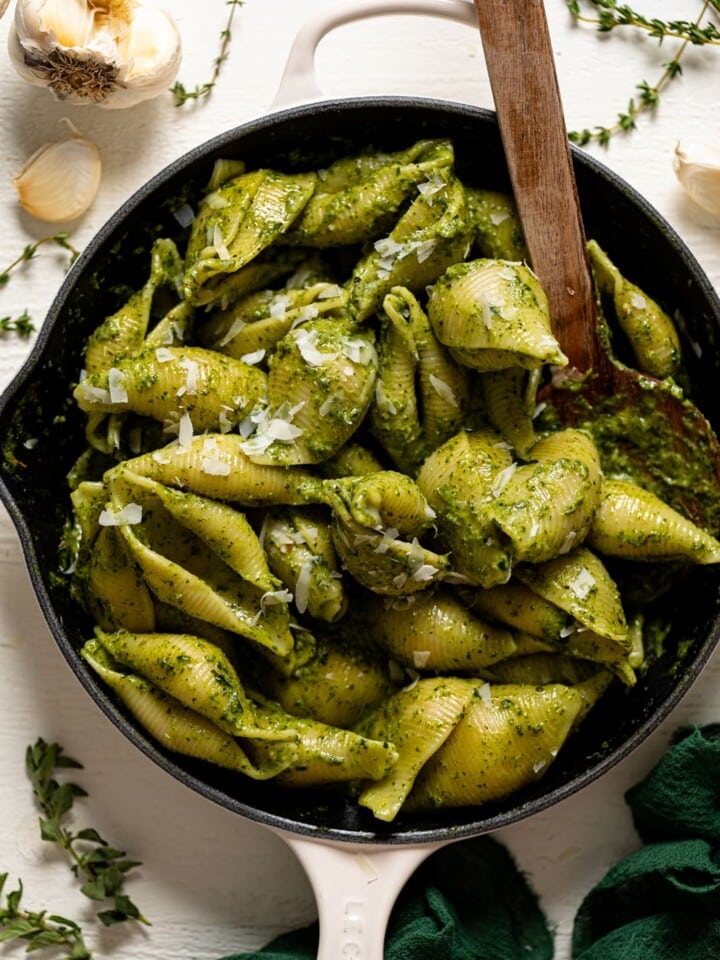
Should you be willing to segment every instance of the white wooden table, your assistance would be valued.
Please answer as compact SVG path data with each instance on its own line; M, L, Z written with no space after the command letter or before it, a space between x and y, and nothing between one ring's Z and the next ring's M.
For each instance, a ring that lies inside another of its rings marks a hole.
M173 780L132 747L90 701L55 647L35 602L12 523L2 510L0 526L0 871L24 879L27 906L87 919L93 906L78 895L65 865L50 845L41 843L23 763L25 746L39 736L59 742L86 765L77 775L91 796L77 806L77 823L90 824L144 862L128 889L154 925L149 929L117 927L92 940L100 955L125 960L165 958L208 960L259 946L277 933L311 921L315 907L309 885L293 855L275 835L216 806ZM206 102L177 110L167 95L123 113L67 107L15 77L4 50L11 11L0 22L0 268L10 262L26 244L51 232L20 212L10 178L37 146L62 134L59 119L66 116L99 146L105 164L101 190L90 212L71 228L73 244L81 248L122 201L174 157L211 136L266 111L272 102L291 42L303 21L327 0L248 0L237 12L230 56L214 94ZM688 696L649 740L605 777L548 812L499 832L538 891L550 920L557 926L557 959L567 959L572 916L581 898L611 864L638 845L622 795L660 756L678 724L720 720L720 650ZM458 24L392 16L341 28L322 42L317 60L320 82L329 96L412 93L493 106L478 36ZM716 51L690 51L683 79L668 91L655 118L641 118L638 131L594 152L647 197L685 239L716 286L720 286L720 220L704 213L681 193L671 168L675 144L720 146L720 118L716 106L720 85L720 54ZM562 0L546 0L561 87L570 128L611 122L642 79L654 81L672 50L629 36L600 39L592 30L573 27ZM174 0L172 5L186 46L180 78L189 88L208 79L229 8L219 0ZM48 245L1 290L0 315L16 315L26 308L39 323L61 281L66 257ZM5 387L23 360L30 344L11 335L0 339L0 387ZM701 4L678 0L648 0L648 15L693 17ZM14 949L0 946L0 957L14 955Z

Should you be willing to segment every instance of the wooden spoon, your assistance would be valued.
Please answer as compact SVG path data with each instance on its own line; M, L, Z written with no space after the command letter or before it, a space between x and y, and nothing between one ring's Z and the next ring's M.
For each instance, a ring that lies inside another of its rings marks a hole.
M533 268L548 295L554 332L570 362L547 398L565 425L585 425L597 438L606 469L628 473L715 534L720 528L720 445L708 421L696 407L678 395L677 388L620 364L609 352L606 329L600 321L548 28L542 0L475 0L481 35L510 177Z

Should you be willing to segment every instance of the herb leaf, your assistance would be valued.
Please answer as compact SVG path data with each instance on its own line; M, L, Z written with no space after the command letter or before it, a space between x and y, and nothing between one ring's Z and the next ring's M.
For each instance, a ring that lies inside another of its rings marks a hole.
M23 892L22 882L18 880L18 887L7 894L4 902L0 899L0 943L7 943L16 940L24 941L27 945L25 951L29 953L36 950L55 947L63 948L63 960L93 960L92 955L85 943L79 925L73 921L57 915L47 916L45 911L36 912L23 909L21 903ZM0 873L0 898L8 875Z
M44 841L53 842L68 855L72 872L82 881L81 892L90 899L101 902L113 898L113 909L97 915L103 924L109 912L112 916L112 923L134 920L148 924L137 907L122 891L125 878L129 871L141 864L137 860L125 859L125 852L109 845L95 828L84 828L74 833L63 821L72 809L76 798L88 795L80 785L67 781L60 784L56 778L56 771L64 769L82 769L82 764L65 754L58 744L39 739L26 751L26 768L32 784L34 795L43 815L39 818L40 834Z
M213 62L213 70L209 81L196 86L192 89L187 89L180 81L176 82L170 90L174 98L175 106L181 107L191 101L198 101L208 97L216 85L223 65L228 58L231 39L231 29L236 8L243 5L244 0L227 0L227 5L231 8L225 28L220 33L220 49L218 55Z

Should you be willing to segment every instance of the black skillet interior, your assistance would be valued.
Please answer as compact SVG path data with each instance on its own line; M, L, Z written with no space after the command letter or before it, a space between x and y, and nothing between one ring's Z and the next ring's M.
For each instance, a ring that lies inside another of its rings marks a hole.
M245 159L248 166L274 166L287 170L316 169L360 147L401 148L423 137L450 137L454 141L459 175L469 184L508 190L507 174L494 114L465 105L391 97L327 102L284 111L235 129L194 150L152 179L113 216L76 262L53 305L29 359L0 402L0 493L17 526L33 583L49 627L67 661L93 699L130 740L173 776L212 800L253 820L298 832L347 841L411 843L465 836L494 829L541 810L589 783L633 749L666 716L699 673L720 636L717 608L718 577L706 569L696 571L667 603L674 624L663 654L630 693L618 688L601 701L543 779L529 789L493 806L400 818L388 827L333 792L294 791L252 782L216 768L163 752L142 733L88 671L76 652L91 628L58 576L58 546L66 508L66 472L83 447L83 421L69 398L81 367L84 343L89 332L146 278L149 245L156 236L183 237L173 211L200 194L218 157ZM576 151L575 166L588 236L595 238L623 271L670 311L681 315L687 334L685 349L696 401L717 428L720 423L720 396L714 388L718 378L720 302L691 255L664 221L630 188L602 166Z

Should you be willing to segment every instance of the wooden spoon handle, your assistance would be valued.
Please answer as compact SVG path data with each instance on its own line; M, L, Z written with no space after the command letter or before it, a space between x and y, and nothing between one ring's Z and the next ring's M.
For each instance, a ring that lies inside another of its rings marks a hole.
M596 336L596 305L573 169L543 0L475 0L484 51L512 185L534 270L548 295L554 332L571 364L582 372L603 363Z

